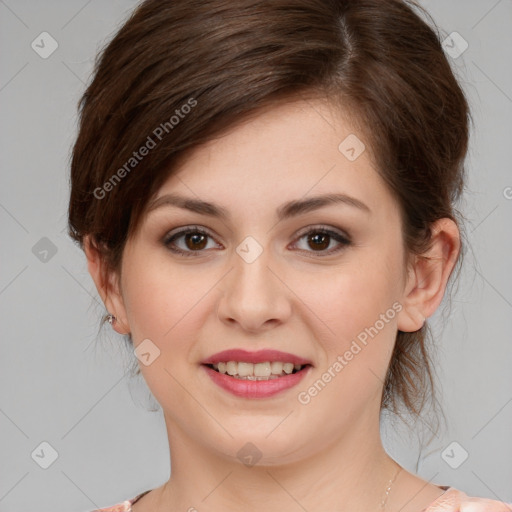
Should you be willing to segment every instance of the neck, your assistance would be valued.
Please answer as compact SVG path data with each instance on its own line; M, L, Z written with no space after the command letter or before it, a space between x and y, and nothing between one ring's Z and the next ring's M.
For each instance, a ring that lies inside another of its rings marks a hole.
M228 458L204 446L166 418L171 454L171 477L164 487L160 498L161 510L198 510L202 511L235 510L258 511L264 509L270 512L286 510L293 507L306 510L349 510L353 512L379 510L390 481L399 466L388 456L382 445L377 421L352 422L350 430L342 433L319 451L312 449L308 456L296 458L293 462L246 466L235 458ZM372 430L364 427L369 425L378 426ZM240 440L240 447L246 443Z

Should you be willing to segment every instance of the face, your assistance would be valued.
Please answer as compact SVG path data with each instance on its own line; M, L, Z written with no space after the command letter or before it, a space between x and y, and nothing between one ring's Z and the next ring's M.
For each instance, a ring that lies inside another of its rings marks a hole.
M264 112L193 152L165 183L149 206L139 229L127 243L123 256L117 316L128 326L136 349L151 354L138 364L151 391L163 408L169 432L177 433L222 456L234 458L245 443L253 442L269 465L302 459L346 436L367 435L376 431L383 383L400 321L404 288L404 252L399 207L371 162L368 152L355 145L354 135L365 140L334 108L319 100L291 102ZM255 381L222 374L204 364L211 361L234 362L272 363L258 366L227 364L227 370L265 375L274 368L278 372L291 370L284 362L301 364L302 369L290 375ZM236 353L214 356L226 350L248 351Z

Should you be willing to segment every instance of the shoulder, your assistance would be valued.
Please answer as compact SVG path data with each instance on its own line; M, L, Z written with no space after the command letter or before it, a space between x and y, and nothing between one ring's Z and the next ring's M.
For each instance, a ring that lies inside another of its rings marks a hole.
M112 506L106 508L96 509L90 512L131 512L131 506L134 500L126 500L122 502Z
M512 503L507 503L500 501L476 497L471 497L459 490L449 486L446 491L434 502L426 509L422 512L512 512Z
M106 508L96 509L90 512L132 512L132 505L142 497L150 492L150 490L148 490L139 494L133 498L126 500L122 502Z

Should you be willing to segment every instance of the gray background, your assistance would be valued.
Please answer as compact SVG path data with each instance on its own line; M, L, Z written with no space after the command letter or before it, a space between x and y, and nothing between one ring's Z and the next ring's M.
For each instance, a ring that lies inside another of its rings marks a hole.
M76 103L90 75L95 54L127 16L135 1L56 1L0 0L0 112L0 156L1 162L0 223L2 232L0 278L1 337L0 384L0 511L86 511L113 504L164 483L170 472L167 439L161 411L147 412L156 405L142 380L131 381L125 374L129 358L121 339L107 328L97 337L100 314L104 312L86 268L84 255L66 236L69 154L76 127ZM452 63L469 97L476 125L468 160L469 190L463 205L471 251L443 333L439 333L442 316L436 313L430 322L438 333L438 373L448 427L436 434L432 443L423 447L415 436L407 436L397 424L385 422L383 429L386 445L397 461L438 485L452 485L471 494L512 501L512 274L510 270L512 202L510 151L512 110L512 0L427 0L422 2L446 35L457 30L470 46ZM30 46L46 30L60 45L52 55L43 60ZM40 466L51 457L51 449L39 446L46 440L59 456L46 470ZM450 467L461 461L466 450L470 456L457 469Z

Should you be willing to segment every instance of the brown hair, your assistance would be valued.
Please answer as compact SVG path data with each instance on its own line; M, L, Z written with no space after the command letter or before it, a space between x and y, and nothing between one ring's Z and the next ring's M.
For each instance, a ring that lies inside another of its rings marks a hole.
M456 221L459 215L453 206L463 190L464 160L467 149L470 114L467 101L444 54L437 29L428 14L412 0L170 0L148 0L141 3L111 41L98 56L92 81L80 101L79 131L72 155L68 234L83 247L83 236L90 235L109 268L119 273L124 243L140 224L145 207L187 152L259 111L294 97L321 96L353 117L379 171L400 204L406 255L421 254L429 245L431 223L445 216ZM398 332L383 392L382 407L397 412L400 403L418 417L426 399L434 395L432 365L427 349L428 325L416 332ZM430 24L422 19L421 13L430 19Z

